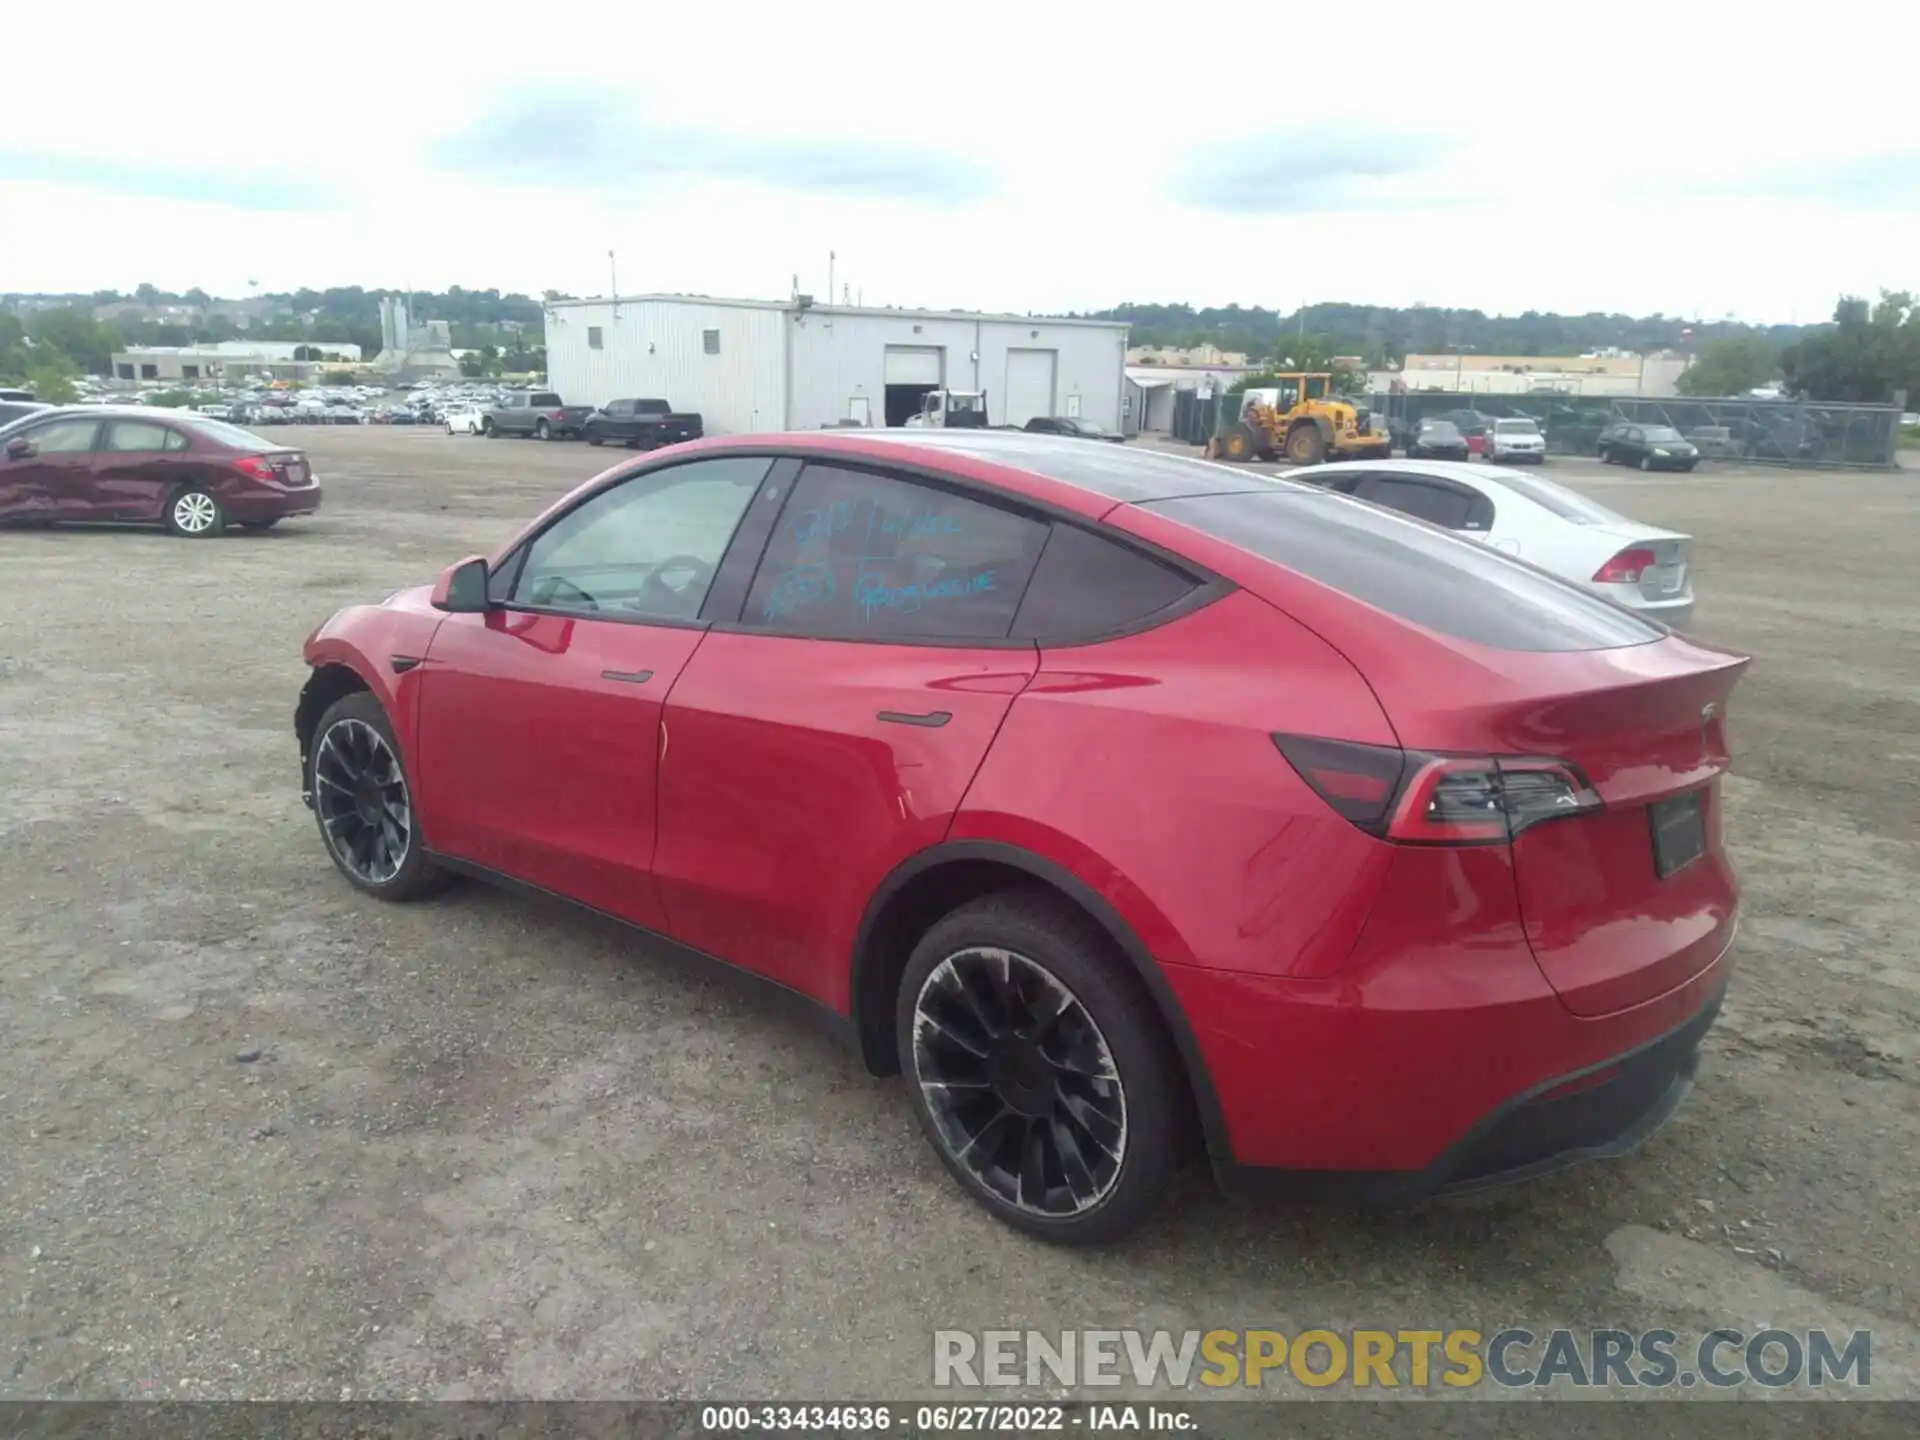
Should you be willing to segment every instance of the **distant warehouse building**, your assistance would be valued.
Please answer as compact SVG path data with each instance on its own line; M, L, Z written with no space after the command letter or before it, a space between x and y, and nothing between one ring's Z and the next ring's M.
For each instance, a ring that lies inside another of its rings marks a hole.
M659 398L702 415L709 434L813 429L849 420L878 427L901 425L931 389L985 391L991 423L1019 425L1037 415L1077 415L1116 430L1121 425L1127 331L1125 323L950 312L814 305L806 296L783 302L647 295L549 302L545 318L549 385L569 403L599 405L616 398Z

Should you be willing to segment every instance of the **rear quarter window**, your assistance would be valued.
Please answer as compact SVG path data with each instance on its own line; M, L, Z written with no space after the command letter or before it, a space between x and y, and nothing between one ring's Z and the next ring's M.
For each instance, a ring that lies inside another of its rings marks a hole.
M1442 635L1499 649L1538 652L1608 649L1650 643L1667 633L1622 608L1496 551L1411 519L1330 492L1289 490L1174 499L1146 505L1148 509L1283 566L1375 608Z
M1135 628L1193 594L1200 582L1169 565L1073 525L1055 523L1013 623L1011 637L1066 643Z

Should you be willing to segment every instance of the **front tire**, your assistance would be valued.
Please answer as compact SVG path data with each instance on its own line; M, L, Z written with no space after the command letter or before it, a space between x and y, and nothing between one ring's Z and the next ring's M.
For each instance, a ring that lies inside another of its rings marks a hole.
M1643 455L1639 460L1638 467L1642 472L1650 472L1653 468L1652 457Z
M997 1220L1050 1242L1075 1245L1107 1243L1129 1232L1155 1209L1178 1171L1183 1081L1152 1002L1101 933L1075 909L1045 893L1008 890L970 901L934 925L913 949L896 1002L896 1041L922 1131L953 1178Z
M497 437L498 432L491 418L481 420L480 433L485 438L492 439Z
M385 900L404 901L422 897L444 887L449 876L426 857L414 815L411 788L390 723L378 700L368 691L355 691L336 701L319 719L307 760L306 785L325 849L342 875L359 890Z
M1325 459L1326 441L1318 426L1309 424L1298 426L1286 437L1285 447L1286 457L1291 463L1301 466L1317 465Z
M547 421L543 419L536 423L534 430L534 437L543 442L551 440L552 434Z
M191 539L211 538L220 534L226 526L226 515L219 501L207 490L198 486L187 486L178 491L168 502L165 514L166 527L174 535Z

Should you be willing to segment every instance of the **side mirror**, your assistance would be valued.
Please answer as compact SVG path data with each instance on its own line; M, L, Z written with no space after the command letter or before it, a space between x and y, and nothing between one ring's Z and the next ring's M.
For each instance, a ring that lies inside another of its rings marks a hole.
M489 570L485 557L473 556L452 565L440 575L434 586L430 600L434 608L451 613L483 613L491 608L488 596Z
M33 455L35 446L28 437L17 437L8 442L5 453L9 459L20 459Z

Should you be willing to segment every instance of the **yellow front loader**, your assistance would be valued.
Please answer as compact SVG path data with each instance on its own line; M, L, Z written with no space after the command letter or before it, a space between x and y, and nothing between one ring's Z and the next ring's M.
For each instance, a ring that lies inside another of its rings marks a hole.
M1214 436L1207 442L1205 457L1238 462L1283 459L1297 465L1311 465L1330 460L1385 458L1392 454L1391 438L1373 430L1369 410L1331 397L1331 373L1293 373L1277 376L1275 385L1247 390L1239 398L1242 405L1237 416L1224 406Z

